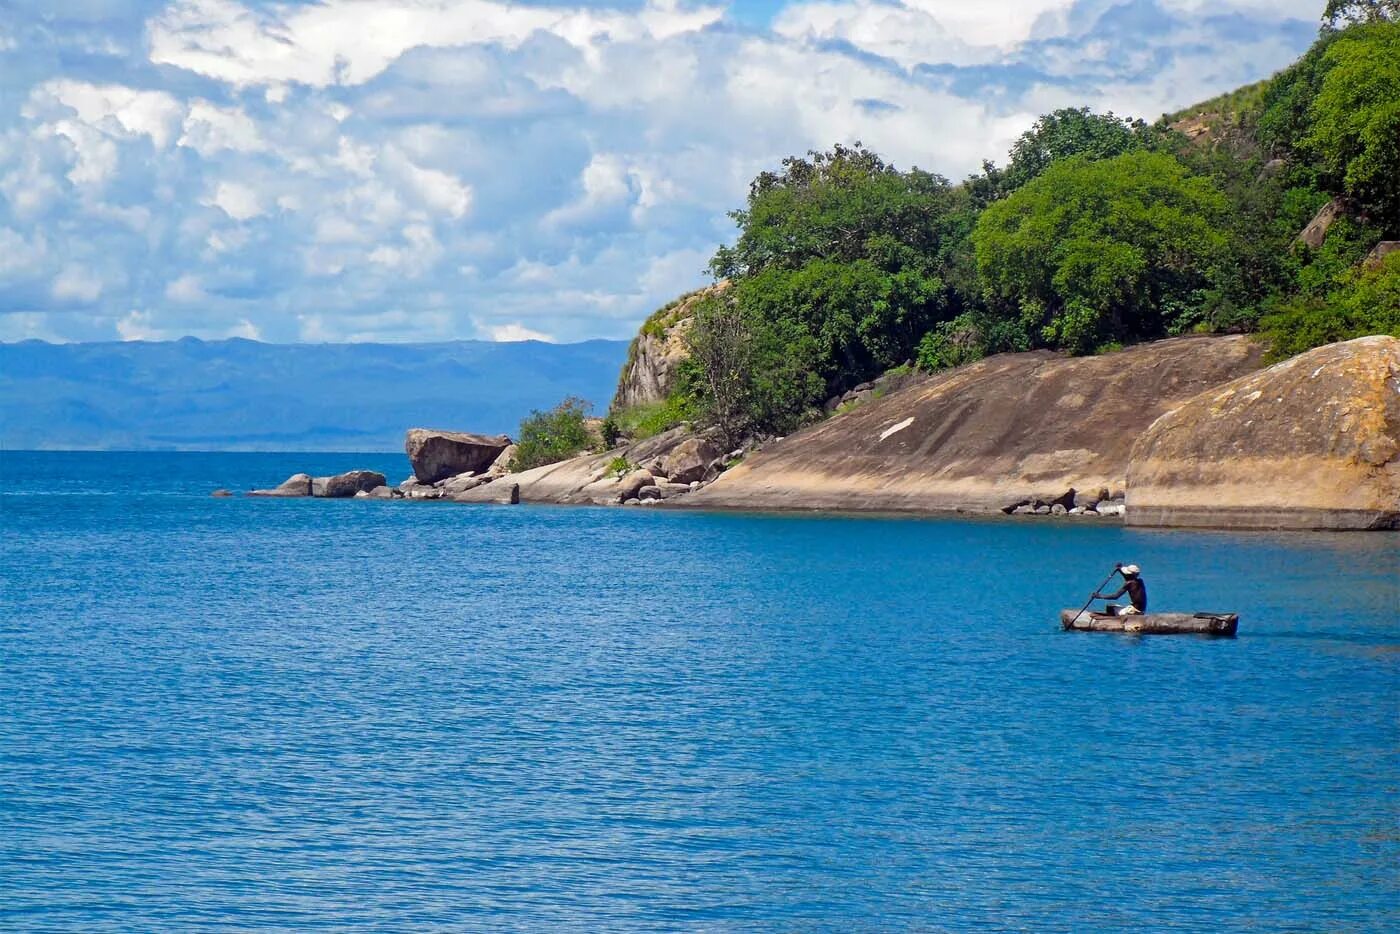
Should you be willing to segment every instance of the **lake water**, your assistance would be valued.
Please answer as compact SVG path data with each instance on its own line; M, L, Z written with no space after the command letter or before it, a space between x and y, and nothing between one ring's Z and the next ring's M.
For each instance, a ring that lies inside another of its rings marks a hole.
M386 929L985 929L1396 930L1400 913L1400 535L1285 535L1159 532L1060 522L855 519L361 501L209 499L211 489L273 485L297 470L383 469L394 483L408 473L401 455L2 454L0 471L0 928L63 931L351 927ZM1237 640L1060 633L1057 611L1080 604L1117 560L1142 564L1154 609L1240 611Z

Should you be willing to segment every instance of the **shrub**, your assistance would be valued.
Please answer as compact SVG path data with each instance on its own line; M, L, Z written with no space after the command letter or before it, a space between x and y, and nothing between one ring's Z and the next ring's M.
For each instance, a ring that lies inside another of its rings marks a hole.
M1392 253L1371 269L1352 269L1343 274L1333 289L1324 295L1301 295L1285 303L1263 318L1262 326L1270 342L1269 360L1278 361L1324 344L1375 334L1400 335L1400 253Z
M633 470L634 466L625 457L619 456L612 459L607 466L606 471L607 475L620 478Z
M535 410L521 422L516 452L512 465L512 471L519 471L562 461L588 449L593 440L586 424L586 416L592 404L576 397L567 397L550 411Z
M963 313L950 321L942 323L926 334L920 343L916 360L918 367L928 372L965 365L995 353L1022 351L1029 349L1030 341L1023 327L1015 320L997 319L985 313Z

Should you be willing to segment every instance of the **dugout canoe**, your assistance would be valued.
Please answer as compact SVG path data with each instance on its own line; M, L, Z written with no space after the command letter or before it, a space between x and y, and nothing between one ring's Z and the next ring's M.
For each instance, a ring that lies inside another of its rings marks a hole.
M1115 632L1138 634L1196 634L1231 637L1237 634L1238 614L1205 612L1193 613L1157 613L1119 617L1094 614L1067 609L1061 612L1062 630L1073 631Z

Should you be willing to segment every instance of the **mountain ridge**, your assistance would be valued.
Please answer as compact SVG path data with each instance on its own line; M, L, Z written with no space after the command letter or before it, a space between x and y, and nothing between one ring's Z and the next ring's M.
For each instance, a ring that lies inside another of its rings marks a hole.
M573 343L461 341L405 343L275 344L235 337L213 341L187 337L169 341L54 343L34 339L0 344L0 448L46 450L218 450L399 451L408 424L430 424L512 434L528 411L551 407L561 396L576 395L605 406L626 356L627 341L596 340Z

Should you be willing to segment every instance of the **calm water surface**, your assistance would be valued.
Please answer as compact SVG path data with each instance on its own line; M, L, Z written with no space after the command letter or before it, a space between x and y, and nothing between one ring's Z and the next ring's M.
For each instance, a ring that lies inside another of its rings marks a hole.
M0 466L0 928L27 930L315 929L977 929L1396 930L1400 912L1400 536L1174 533L1043 522L878 520L378 502L214 500L209 490L274 484L293 472L373 467L401 479L403 457L372 455L77 455L4 453ZM1078 605L1117 560L1142 564L1155 609L1238 609L1242 636L1232 641L1059 633L1057 610Z

